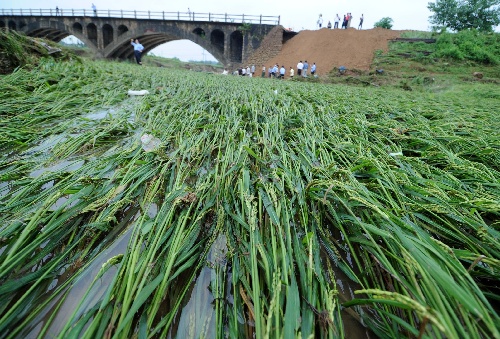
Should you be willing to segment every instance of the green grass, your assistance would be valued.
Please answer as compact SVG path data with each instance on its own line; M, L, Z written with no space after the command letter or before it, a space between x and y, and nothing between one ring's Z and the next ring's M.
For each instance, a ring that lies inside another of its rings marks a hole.
M242 337L345 337L351 329L341 322L346 310L360 317L374 335L382 337L499 337L498 311L500 267L499 231L500 158L497 84L470 82L452 83L440 90L408 92L397 87L368 88L226 76L144 66L136 77L137 65L110 62L60 63L45 59L33 70L22 69L1 78L0 91L0 255L0 332L4 337L47 336L70 337ZM161 139L161 148L151 152L142 150L140 138L145 132ZM148 89L150 94L143 97L126 97L129 89Z
M349 70L347 75L339 76L337 69L331 71L329 77L323 82L364 86L371 86L394 87L414 91L438 92L452 89L456 86L460 86L466 82L493 83L498 85L500 81L500 66L497 57L500 53L499 33L480 33L472 31L466 31L455 34L410 31L402 33L401 38L430 39L437 39L436 43L414 42L391 42L387 53L376 51L371 69L367 71L359 70ZM473 72L480 72L484 75L483 79L478 79L473 76ZM377 74L376 69L383 70L382 74Z

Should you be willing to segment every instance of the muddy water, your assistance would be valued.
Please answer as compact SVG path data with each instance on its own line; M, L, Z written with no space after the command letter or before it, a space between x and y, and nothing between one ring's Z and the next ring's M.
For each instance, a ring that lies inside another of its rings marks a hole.
M48 172L56 172L62 170L63 170L67 172L72 172L77 170L83 166L85 162L82 160L63 160L63 161L56 163L51 166L47 167L42 167L33 171L29 174L30 177L35 178L41 176L43 173Z
M210 286L215 287L211 290L216 290L215 286L219 284L226 284L219 279L222 278L219 273L225 269L226 263L226 256L228 251L227 244L227 239L224 234L220 234L210 248L207 259L211 267L206 266L202 268L201 272L197 279L191 294L189 301L182 310L175 338L215 338L216 333L215 322L214 296L210 290ZM216 282L217 278L220 281Z
M332 262L331 266L334 272L335 280L339 294L339 301L343 303L359 297L354 294L354 291L362 289L360 285L348 277L336 263L341 259L350 266L356 276L360 276L360 273L353 264L351 254L349 248L346 244L342 233L337 231L334 236L337 241L337 246L342 257L343 258L337 258L335 254L331 253L324 248L322 251L322 260L327 260ZM353 339L376 338L366 326L363 321L362 316L364 312L362 307L356 306L358 307L343 308L341 312L342 320L345 336L345 338Z
M80 275L72 285L59 293L21 333L21 337L28 338L36 338L51 317L54 317L44 337L54 338L59 334L74 312L103 265L110 259L125 252L134 228L133 225L138 218L137 208L132 208L124 219L127 223L117 227L118 229L107 236L103 243L110 242L110 245L99 253L88 267L78 274ZM90 292L76 314L77 318L86 312L100 300L106 291L118 268L117 266L112 266L95 282ZM74 274L77 269L68 266L65 271L58 278L52 282L47 291L49 293L61 285ZM59 309L56 307L62 300L62 303Z

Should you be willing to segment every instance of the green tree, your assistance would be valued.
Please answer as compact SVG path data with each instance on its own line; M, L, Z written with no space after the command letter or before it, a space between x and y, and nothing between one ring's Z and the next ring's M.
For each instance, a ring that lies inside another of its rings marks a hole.
M477 29L483 31L492 31L494 26L500 25L500 0L435 0L437 1L428 3L428 9L434 13L429 19L431 24L437 25L434 27L445 27L455 31L460 31L466 29Z
M389 17L385 17L383 18L374 24L374 27L379 27L389 29L393 28L392 27L393 19Z

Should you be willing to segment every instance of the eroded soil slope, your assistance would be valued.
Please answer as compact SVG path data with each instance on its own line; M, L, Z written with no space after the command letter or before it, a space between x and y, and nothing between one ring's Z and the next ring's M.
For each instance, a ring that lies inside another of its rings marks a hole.
M276 56L263 62L268 67L277 63L286 67L288 76L288 71L291 65L295 70L299 60L307 60L311 66L314 61L317 66L317 71L319 75L323 75L327 73L335 67L344 66L350 69L356 69L365 70L369 68L376 50L381 50L386 51L388 47L388 41L400 36L402 31L397 31L378 28L366 30L357 30L353 28L345 30L340 29L334 30L323 28L324 29L311 31L309 30L302 31L284 44L280 53ZM260 70L262 65L258 65L258 69Z

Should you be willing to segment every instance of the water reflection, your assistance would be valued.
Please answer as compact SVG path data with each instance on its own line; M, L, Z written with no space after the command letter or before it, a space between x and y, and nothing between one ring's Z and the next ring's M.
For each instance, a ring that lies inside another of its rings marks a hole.
M227 244L227 239L224 234L220 234L210 248L207 259L208 265L203 268L197 279L189 301L182 311L177 332L177 338L214 338L216 334L215 327L215 312L213 304L215 299L212 291L217 294L216 297L220 297L218 295L220 291L218 286L224 286L224 280L223 273L226 267L226 256L228 251Z

